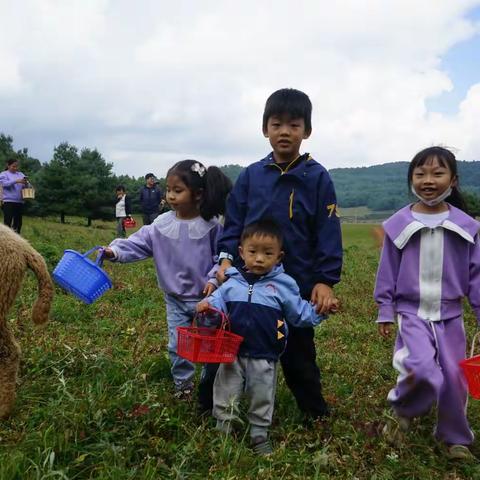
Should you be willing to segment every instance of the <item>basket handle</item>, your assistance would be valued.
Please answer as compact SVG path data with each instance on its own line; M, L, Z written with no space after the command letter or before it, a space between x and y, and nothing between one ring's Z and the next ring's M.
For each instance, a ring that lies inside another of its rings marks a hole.
M95 260L95 264L100 267L101 266L103 262L104 248L100 246L95 246L82 255L82 257L86 257L92 253L97 250L99 250L99 251Z
M475 334L472 340L471 348L470 353L470 357L473 357L474 352L475 348L475 344L479 335L480 335L480 330L478 330Z
M200 316L208 314L208 312L211 312L219 314L221 318L221 324L219 328L224 330L228 329L229 332L231 330L230 321L227 315L222 311L213 307L209 307L208 309L203 312L199 313L196 313L196 314L193 319L193 323L194 327L199 322L197 320Z

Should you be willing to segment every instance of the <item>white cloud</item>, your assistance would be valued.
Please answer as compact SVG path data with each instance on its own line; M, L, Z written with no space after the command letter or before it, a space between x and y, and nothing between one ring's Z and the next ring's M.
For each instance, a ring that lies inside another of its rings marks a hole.
M455 88L450 78L441 68L441 59L453 46L480 33L478 26L468 19L467 12L480 1L423 1L345 0L334 3L316 0L291 1L175 1L85 1L33 0L14 3L0 0L0 129L13 136L19 147L28 146L31 154L48 161L55 145L66 139L79 147L97 147L114 166L116 172L139 176L150 170L162 174L176 160L190 156L208 163L248 163L266 154L269 147L261 133L261 117L266 96L278 88L290 86L307 91L314 105L313 134L304 147L328 167L361 165L409 159L419 149L436 142L458 147L462 159L480 159L480 146L474 123L479 113L479 85L472 87L454 117L426 112L425 100Z

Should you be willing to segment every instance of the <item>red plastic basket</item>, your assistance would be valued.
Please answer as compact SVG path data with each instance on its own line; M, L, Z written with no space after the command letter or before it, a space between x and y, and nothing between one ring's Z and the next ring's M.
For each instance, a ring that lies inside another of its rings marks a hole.
M231 363L235 361L239 347L244 338L230 331L230 322L227 316L222 312L212 308L207 311L206 313L200 314L194 319L194 323L198 324L199 316L208 315L214 313L221 316L221 324L219 328L211 327L200 327L194 325L190 327L177 327L178 338L177 349L177 354L183 358L195 363Z
M136 226L136 221L132 218L127 218L129 217L125 218L124 218L122 222L125 229L126 228L135 228Z
M470 357L461 361L460 366L462 369L466 378L469 392L472 397L476 399L480 399L480 355L473 356L474 349L476 340L480 332L478 332L474 337L472 341L472 346L471 348Z

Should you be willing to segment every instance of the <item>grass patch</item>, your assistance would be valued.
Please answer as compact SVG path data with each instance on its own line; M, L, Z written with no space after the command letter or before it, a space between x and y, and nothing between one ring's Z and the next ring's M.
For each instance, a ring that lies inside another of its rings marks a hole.
M32 274L27 277L22 291L9 315L9 320L23 351L18 400L13 416L0 424L0 480L59 479L293 479L480 479L478 465L456 465L448 462L432 438L434 414L415 424L407 446L394 450L384 442L380 434L387 393L395 381L395 373L391 366L392 343L379 340L373 320L376 314L372 293L378 256L368 224L344 225L345 263L343 280L336 290L343 301L343 311L325 322L316 332L318 361L322 371L324 392L334 411L330 419L309 429L303 427L293 399L280 374L277 403L272 434L275 452L270 459L258 459L248 449L248 436L235 440L216 434L211 421L197 419L193 405L173 400L166 345L167 337L163 297L156 285L154 266L151 260L128 265L105 265L115 287L94 304L88 307L57 289L50 323L42 329L35 329L30 322L31 306L36 294L36 285ZM114 236L114 223L97 228L26 218L24 235L46 258L51 270L67 247L84 252L94 245L107 244ZM478 401L469 404L469 416L474 430L480 421ZM467 310L466 321L470 334L475 324L471 311ZM476 444L473 452L480 454Z

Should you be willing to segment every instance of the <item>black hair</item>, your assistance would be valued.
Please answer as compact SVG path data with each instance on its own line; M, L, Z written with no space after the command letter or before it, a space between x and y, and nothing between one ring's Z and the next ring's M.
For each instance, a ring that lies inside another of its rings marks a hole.
M282 231L278 223L274 219L267 217L260 218L261 219L246 226L241 234L240 243L241 244L246 240L254 236L266 236L271 237L279 241L280 247L281 247L283 243L283 236Z
M216 216L225 214L225 206L227 197L232 188L232 182L218 167L212 166L207 168L202 164L195 160L188 159L179 162L169 169L166 176L177 175L185 185L195 194L200 191L201 195L200 206L199 205L200 215L207 221Z
M276 91L270 95L266 102L263 117L263 132L267 132L267 127L268 119L273 116L278 116L287 115L292 119L303 118L305 125L305 132L309 135L312 129L311 119L312 109L312 104L309 98L304 92L291 88L285 88Z
M145 176L145 180L148 180L150 178L155 178L155 175L152 173L147 173Z
M124 185L119 185L116 187L116 191L121 191L125 192L126 190Z
M453 178L456 178L456 184L452 188L452 192L450 196L445 199L450 204L468 213L465 201L459 189L459 180L456 156L448 149L438 146L434 146L426 148L415 155L411 161L408 170L408 186L410 191L412 184L413 172L415 168L422 166L433 159L437 159L439 164L445 168L449 169Z
M5 170L8 170L8 167L14 163L18 163L18 159L12 158L11 158L6 161L6 165Z

